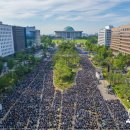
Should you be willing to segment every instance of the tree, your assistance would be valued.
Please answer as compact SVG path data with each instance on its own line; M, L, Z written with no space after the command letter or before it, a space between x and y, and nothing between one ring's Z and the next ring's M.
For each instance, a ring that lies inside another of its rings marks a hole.
M26 57L26 56L25 52L20 52L16 53L16 59L20 62L24 61Z
M29 55L28 60L30 64L35 64L36 60L34 56L33 55Z
M42 43L44 48L47 48L52 45L52 41L51 37L47 36L48 35L43 35L41 38L41 43Z
M6 76L0 78L0 91L1 93L4 89L5 91L5 89L8 85L8 81L9 82L7 78L4 77Z
M7 61L7 62L9 69L12 69L14 67L14 63L15 64L13 59L11 58L10 57Z
M35 53L36 50L34 46L31 48L31 52L34 53Z
M68 42L66 43L61 43L63 44L59 45L59 48L57 52L54 57L54 64L55 62L54 69L54 81L57 87L61 88L59 89L64 89L70 87L74 81L74 78L78 69L79 62L80 58L79 59L78 53L75 48L74 43Z
M0 74L2 71L3 67L3 63L4 62L0 61Z
M129 77L130 79L130 71L127 72L127 77Z
M18 66L15 70L15 72L18 77L18 79L21 79L24 75L28 73L29 69L27 66L19 65L21 66Z
M122 70L125 66L125 64L123 63L121 59L114 59L113 65L115 69Z

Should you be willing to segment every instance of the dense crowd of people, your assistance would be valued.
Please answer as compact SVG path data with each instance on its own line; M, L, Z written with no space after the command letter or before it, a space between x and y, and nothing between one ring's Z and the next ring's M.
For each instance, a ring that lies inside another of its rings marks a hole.
M112 100L110 101L106 101L109 107L109 108L111 111L115 119L116 124L118 125L120 129L128 129L129 128L130 130L130 124L126 124L125 121L126 123L126 119L128 119L128 114L123 106L123 104L122 106L119 100Z
M123 106L119 100L105 101L97 87L98 81L95 76L95 69L87 58L82 57L81 63L82 69L78 73L76 79L76 85L68 89L63 92L56 89L53 84L53 72L52 61L43 61L38 65L34 71L29 74L20 82L16 86L13 92L9 94L6 94L4 98L1 103L3 107L1 114L1 127L9 129L10 128L17 129L21 129L21 128L25 129L27 128L31 130L42 130L40 129L46 130L52 128L57 130L64 129L62 130L77 129L83 130L90 129L130 129L130 125L125 123L128 118L128 114Z

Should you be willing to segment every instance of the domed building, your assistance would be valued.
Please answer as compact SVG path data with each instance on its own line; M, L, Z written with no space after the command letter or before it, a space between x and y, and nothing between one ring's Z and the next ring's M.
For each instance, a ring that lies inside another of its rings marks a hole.
M55 31L55 35L57 38L70 39L70 40L82 37L82 32L84 31L75 31L73 27L69 26L65 27L63 31Z

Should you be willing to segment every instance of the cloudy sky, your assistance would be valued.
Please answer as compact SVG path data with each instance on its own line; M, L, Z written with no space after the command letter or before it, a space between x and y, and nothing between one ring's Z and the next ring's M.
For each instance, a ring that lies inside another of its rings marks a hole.
M63 30L64 27L68 26L72 26L76 30L83 30L84 32L89 34L92 33L98 32L99 29L107 25L111 25L118 26L124 24L130 24L130 0L0 0L0 21L7 24L25 26L35 26L39 29L41 30L42 34L52 34L56 30Z

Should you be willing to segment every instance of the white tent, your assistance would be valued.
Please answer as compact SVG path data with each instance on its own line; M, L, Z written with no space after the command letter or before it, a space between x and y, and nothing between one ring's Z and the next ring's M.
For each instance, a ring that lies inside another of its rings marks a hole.
M2 104L0 104L0 110L2 110Z

